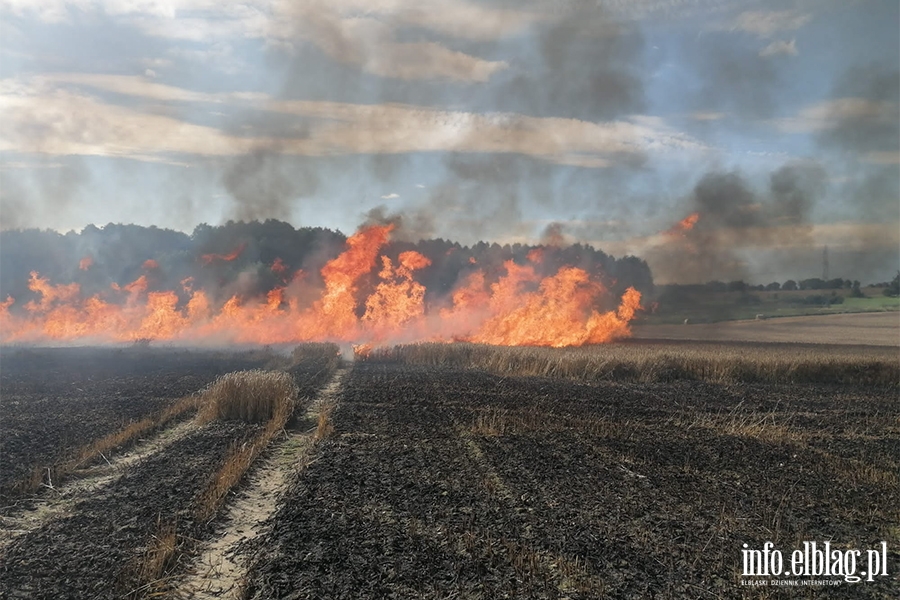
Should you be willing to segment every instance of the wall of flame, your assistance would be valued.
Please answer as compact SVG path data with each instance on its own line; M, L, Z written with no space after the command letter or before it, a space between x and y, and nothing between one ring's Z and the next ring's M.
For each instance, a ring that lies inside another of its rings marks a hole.
M297 343L307 341L338 341L368 346L419 341L465 341L498 345L569 346L603 343L630 336L630 323L640 308L641 293L628 287L615 310L603 311L596 309L611 293L581 267L563 266L550 276L540 275L535 267L542 261L541 251L529 252L527 264L505 261L505 273L490 284L482 271L474 271L439 306L425 306L425 287L416 280L416 272L432 264L429 258L415 251L401 252L395 262L380 252L389 239L393 225L365 226L347 240L344 250L321 268L322 286L310 291L301 270L288 277L285 266L278 258L270 268L285 277L285 284L274 288L261 298L232 297L217 307L203 289L196 289L190 276L181 282L183 301L175 290L152 291L144 274L125 286L113 284L107 293L85 296L77 283L55 284L33 271L28 286L36 297L14 311L15 299L10 297L0 304L0 343L108 343L156 340L189 345ZM237 259L243 248L239 247L229 254L202 255L203 264ZM362 281L377 269L377 282L362 302L359 298ZM83 258L78 268L91 269L92 260ZM159 268L154 260L144 262L144 270Z

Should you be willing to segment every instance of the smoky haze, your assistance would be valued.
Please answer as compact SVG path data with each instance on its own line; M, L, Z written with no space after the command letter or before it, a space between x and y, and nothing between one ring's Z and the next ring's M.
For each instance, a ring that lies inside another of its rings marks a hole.
M708 173L699 180L686 202L686 210L697 215L697 222L692 228L668 234L660 245L650 250L646 256L658 274L664 274L669 281L698 282L713 280L756 280L754 268L746 263L744 253L754 248L779 247L784 261L796 261L795 252L805 261L807 249L814 244L808 219L810 210L826 188L827 175L820 165L813 163L783 165L771 174L766 191L757 191L741 173L717 171Z
M818 274L817 257L827 243L837 263L877 280L897 268L896 236L872 239L872 224L899 223L900 89L897 33L870 37L860 24L894 23L895 7L873 2L858 10L804 5L787 9L682 3L489 1L472 3L380 3L362 10L356 3L279 3L234 26L234 39L192 40L188 49L156 30L132 63L118 63L106 73L96 64L74 66L69 74L45 67L30 98L24 70L5 96L15 118L5 127L4 154L21 145L26 161L16 154L0 174L0 228L48 227L64 230L91 222L154 223L189 233L196 223L278 222L349 230L359 217L395 226L392 240L401 245L442 238L473 245L479 240L519 241L563 248L578 243L640 255L661 281L754 280ZM268 266L223 279L221 296L264 290L275 277ZM94 284L122 283L136 268L119 265ZM162 280L172 286L193 273L176 260ZM249 240L239 260L274 261ZM141 117L173 119L174 129L141 128ZM303 250L305 259L334 255L331 242ZM223 238L209 253L227 255L243 241ZM692 228L672 233L668 228L691 213L700 215ZM183 64L179 55L211 60L219 51L221 63ZM80 254L103 254L82 233ZM73 280L64 267L39 269ZM151 69L133 66L158 53ZM210 140L191 146L189 138L210 134ZM30 267L9 267L25 279ZM835 58L831 45L849 56ZM150 181L156 194L141 192ZM170 136L180 144L158 144ZM99 137L109 145L90 146Z

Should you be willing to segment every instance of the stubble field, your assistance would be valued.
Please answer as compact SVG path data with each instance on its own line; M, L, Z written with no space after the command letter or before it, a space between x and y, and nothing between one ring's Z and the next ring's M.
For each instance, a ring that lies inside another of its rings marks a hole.
M688 340L728 342L801 343L837 345L891 346L900 349L900 311L894 311L807 316L782 317L757 320L743 320L714 323L695 323L668 325L648 325L636 327L635 336L640 339Z

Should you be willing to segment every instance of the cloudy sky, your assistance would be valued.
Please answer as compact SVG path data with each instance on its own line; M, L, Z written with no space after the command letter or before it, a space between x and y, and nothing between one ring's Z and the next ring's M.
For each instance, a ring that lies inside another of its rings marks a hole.
M405 234L463 241L537 242L549 228L571 241L589 242L613 254L634 253L648 258L659 280L744 276L758 280L821 275L821 248L829 244L833 276L889 278L900 263L900 187L898 183L900 100L900 4L894 0L594 0L247 0L0 0L0 227L79 230L89 223L137 223L190 231L199 223L219 224L229 219L280 218L295 224L352 231L374 207L403 215ZM697 238L671 231L674 223L698 211ZM689 257L712 253L725 259L710 262Z

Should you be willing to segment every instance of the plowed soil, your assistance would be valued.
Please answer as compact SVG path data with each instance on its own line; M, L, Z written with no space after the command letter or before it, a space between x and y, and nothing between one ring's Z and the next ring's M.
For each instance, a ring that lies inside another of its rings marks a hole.
M869 583L843 583L826 591L831 598L886 598L900 590L897 572L900 543L900 413L895 392L814 386L727 386L689 382L670 384L585 384L535 378L505 378L469 371L362 363L353 368L334 418L335 434L321 446L318 456L295 481L258 548L248 581L251 598L619 598L794 597L796 590L741 587L741 545L759 549L767 540L788 551L806 540L828 540L843 548L873 548L887 540L891 575Z

